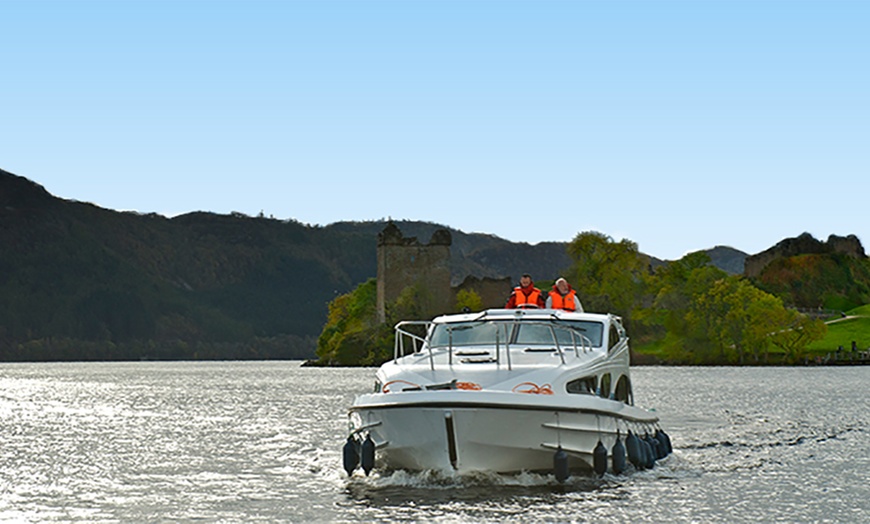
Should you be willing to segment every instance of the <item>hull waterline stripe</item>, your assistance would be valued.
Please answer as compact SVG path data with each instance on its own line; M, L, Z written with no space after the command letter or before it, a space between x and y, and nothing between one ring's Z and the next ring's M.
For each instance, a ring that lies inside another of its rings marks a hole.
M349 408L350 412L371 410L417 408L473 409L486 409L542 411L555 412L589 414L602 415L633 422L654 423L660 419L655 415L648 418L641 418L608 411L583 408L569 408L550 406L537 406L482 403L468 403L420 402L418 403L394 404L378 404L353 406Z

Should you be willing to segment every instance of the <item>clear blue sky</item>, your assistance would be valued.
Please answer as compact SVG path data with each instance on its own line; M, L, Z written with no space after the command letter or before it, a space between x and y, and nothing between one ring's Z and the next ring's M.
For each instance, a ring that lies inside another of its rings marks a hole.
M0 168L34 180L59 197L91 202L107 208L174 215L197 210L269 215L314 224L386 218L434 221L469 232L491 233L516 242L569 241L580 231L594 230L637 242L641 251L669 260L698 249L726 244L753 254L807 230L818 238L855 233L870 248L870 1L540 1L268 2L146 1L88 2L0 1Z

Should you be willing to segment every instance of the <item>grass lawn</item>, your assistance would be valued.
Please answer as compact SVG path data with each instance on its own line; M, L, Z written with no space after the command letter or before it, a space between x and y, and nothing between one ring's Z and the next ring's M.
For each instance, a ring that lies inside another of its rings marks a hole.
M848 315L859 317L850 319L838 321L828 324L828 332L824 338L809 345L808 349L815 353L834 351L840 346L850 352L852 340L856 342L860 351L870 348L870 305L865 305L847 312Z
M868 304L854 309L847 312L847 315L860 316L870 316L870 304Z
M870 348L870 303L847 312L847 316L854 316L859 317L845 320L839 320L828 325L828 332L824 338L811 344L807 348L811 356L823 356L830 352L835 352L840 345L847 351L851 351L851 342L855 341L859 350L863 351ZM664 350L663 340L634 344L632 348L637 354L653 356L663 360L667 360ZM772 346L769 350L771 355L779 358L780 349Z
M665 359L664 348L664 339L661 340L657 340L640 344L632 344L632 350L639 354L650 355Z

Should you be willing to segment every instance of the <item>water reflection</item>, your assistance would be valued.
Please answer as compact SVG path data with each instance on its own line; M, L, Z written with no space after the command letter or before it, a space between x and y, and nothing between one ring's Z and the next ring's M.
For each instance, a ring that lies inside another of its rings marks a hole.
M638 368L633 375L637 404L656 408L676 450L651 470L601 478L573 476L562 486L549 474L447 476L399 471L347 478L340 463L347 425L346 410L355 395L370 390L372 370L300 368L297 362L224 362L220 363L0 364L0 521L140 521L169 520L322 522L415 521L679 521L734 522L760 520L857 522L870 512L870 484L864 480L870 467L870 414L864 397L870 369L725 368Z

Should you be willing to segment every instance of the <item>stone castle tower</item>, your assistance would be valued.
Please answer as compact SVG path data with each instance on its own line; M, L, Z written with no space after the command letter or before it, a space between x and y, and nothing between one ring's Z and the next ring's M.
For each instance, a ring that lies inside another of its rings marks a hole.
M380 322L386 321L385 308L386 304L397 299L403 290L409 286L419 285L431 293L432 307L439 311L448 311L452 305L453 295L451 288L450 258L451 234L446 228L435 231L429 243L424 245L417 241L416 237L405 238L397 226L391 220L382 232L378 234L377 245L377 309Z

